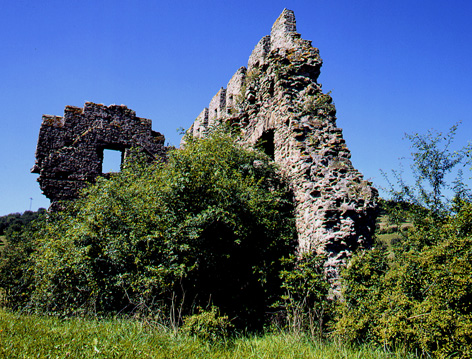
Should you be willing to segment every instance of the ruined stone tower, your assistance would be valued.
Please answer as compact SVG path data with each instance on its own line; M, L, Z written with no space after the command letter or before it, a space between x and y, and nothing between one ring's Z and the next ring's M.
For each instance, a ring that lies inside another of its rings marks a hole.
M31 172L40 174L38 181L43 192L51 201L51 210L56 210L60 208L59 201L77 198L81 189L101 175L104 150L109 149L121 151L122 162L126 160L129 149L134 148L148 155L150 160L165 157L164 136L157 132L152 131L152 120L136 117L135 112L122 105L114 105L108 106L87 102L83 108L66 106L63 117L57 116L44 115L40 129L36 154L36 162Z
M371 244L377 213L377 192L352 165L349 152L342 135L342 130L336 126L335 107L329 94L324 94L317 80L322 63L318 50L311 45L311 41L303 40L296 31L296 23L293 11L285 9L273 25L270 36L263 37L255 47L249 58L247 67L241 67L228 82L226 89L221 88L187 131L187 136L203 138L218 124L227 123L237 132L241 143L261 147L272 157L288 180L294 193L296 204L296 219L300 252L316 251L327 255L326 269L328 276L334 279L339 277L338 268L356 248L367 247Z

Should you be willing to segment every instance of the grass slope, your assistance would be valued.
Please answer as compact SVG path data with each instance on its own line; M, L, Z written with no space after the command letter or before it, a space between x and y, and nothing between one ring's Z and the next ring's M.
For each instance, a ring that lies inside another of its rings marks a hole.
M0 357L5 358L207 358L351 358L409 358L403 353L387 353L382 350L369 347L354 348L338 343L326 343L311 340L305 336L281 333L232 339L226 342L211 344L194 338L175 334L171 331L150 326L137 321L112 319L108 320L61 319L28 315L19 315L0 310Z
M379 241L389 246L392 241L402 240L402 236L401 232L405 231L408 229L413 227L413 223L405 221L401 223L399 229L398 225L391 223L387 214L381 214L377 219L377 223L376 236Z

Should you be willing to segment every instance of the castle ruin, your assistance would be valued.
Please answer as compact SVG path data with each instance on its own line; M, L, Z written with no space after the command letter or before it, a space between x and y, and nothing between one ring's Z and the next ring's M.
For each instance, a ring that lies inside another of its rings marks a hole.
M318 50L296 32L296 23L293 11L285 9L273 25L270 35L263 37L255 47L246 66L238 69L225 88L221 88L187 131L186 135L204 139L215 128L222 124L229 125L242 145L262 148L279 166L281 172L289 181L296 203L296 221L300 253L314 251L327 256L326 271L329 278L339 279L339 268L355 249L370 247L378 210L377 201L378 193L351 164L349 151L342 136L342 130L336 126L336 111L330 95L322 92L321 86L317 81L322 64ZM83 108L67 106L63 117L45 115L41 126L36 154L36 163L31 172L40 174L38 180L43 192L52 202L51 209L60 209L60 201L77 198L81 189L101 175L104 149L120 150L125 161L130 148L138 148L152 160L165 158L164 136L151 130L151 120L136 117L135 112L122 105L105 106L88 102Z
M122 105L114 105L108 106L87 102L83 108L66 106L63 117L47 115L43 115L36 152L36 163L30 172L39 174L38 181L43 192L51 201L50 210L57 210L61 208L60 201L75 199L86 185L95 181L98 176L105 175L102 170L103 154L106 149L121 151L122 164L126 159L132 147L147 155L150 161L165 156L164 136L152 130L152 120L136 117L135 112Z
M270 35L263 37L255 47L249 58L247 66L237 70L225 88L221 88L187 131L187 136L203 138L220 124L227 123L237 134L241 144L262 148L277 164L289 182L294 193L296 204L296 220L300 252L314 251L327 256L326 269L329 278L339 278L339 268L355 249L369 247L372 241L378 209L377 202L378 192L353 166L350 160L351 155L342 136L342 130L336 126L336 111L330 95L322 92L321 86L317 81L322 64L318 50L296 32L296 21L293 11L285 9L273 25Z

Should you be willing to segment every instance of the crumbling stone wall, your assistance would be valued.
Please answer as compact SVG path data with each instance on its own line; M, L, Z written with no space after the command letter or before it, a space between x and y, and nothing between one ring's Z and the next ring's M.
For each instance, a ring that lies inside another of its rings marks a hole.
M136 148L148 156L149 160L164 158L166 150L164 146L164 136L152 130L152 120L136 117L135 112L122 105L114 105L108 106L87 102L83 108L66 106L63 117L58 116L44 115L42 119L36 153L36 162L31 171L39 174L38 181L43 192L51 201L51 210L56 210L60 208L60 201L74 199L78 197L80 191L90 182L94 182L97 176L103 175L102 171L103 153L105 149L119 150L122 154L122 162L126 161L130 148Z
M285 9L273 25L270 36L263 37L250 55L247 67L240 68L229 82L226 89L220 89L210 103L209 108L205 108L188 131L188 135L204 138L215 124L228 123L239 135L241 144L256 146L260 145L278 164L290 183L296 200L296 219L300 252L313 251L327 255L326 269L328 276L335 280L339 277L339 268L356 248L371 246L377 212L377 192L352 165L349 152L342 135L342 130L336 126L336 111L330 95L322 92L321 84L317 82L322 63L318 50L311 45L311 41L303 40L296 31L296 23L293 11Z

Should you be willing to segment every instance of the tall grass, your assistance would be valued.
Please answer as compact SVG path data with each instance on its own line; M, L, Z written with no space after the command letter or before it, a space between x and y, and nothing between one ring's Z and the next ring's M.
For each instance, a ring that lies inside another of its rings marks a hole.
M260 336L244 336L212 344L165 329L134 320L118 319L103 320L65 319L15 314L0 310L0 357L5 358L206 358L288 358L403 358L413 357L400 352L390 353L369 346L353 347L334 342L330 343L310 340L307 336L284 333L270 333Z

